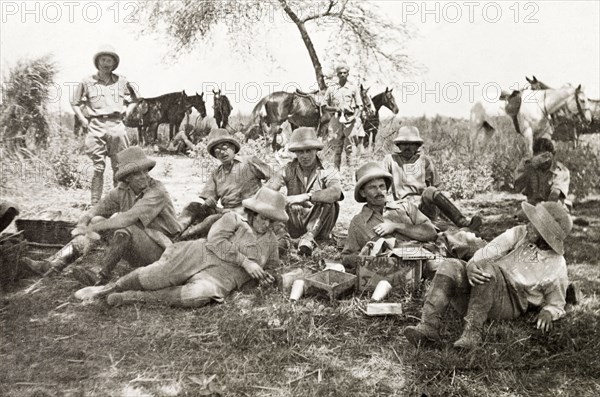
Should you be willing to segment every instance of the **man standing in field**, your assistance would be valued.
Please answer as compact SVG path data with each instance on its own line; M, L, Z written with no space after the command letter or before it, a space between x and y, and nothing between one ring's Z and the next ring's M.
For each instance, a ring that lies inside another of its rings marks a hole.
M339 202L344 198L341 186L339 173L335 168L324 165L316 153L323 148L323 144L317 137L315 129L310 127L300 127L291 134L288 150L296 155L296 159L286 164L281 173L276 173L274 177L266 186L278 191L281 187L286 186L287 190L287 211L289 218L287 225L288 231L292 238L300 237L297 251L301 255L310 256L317 245L317 240L324 240L329 238L339 214Z
M129 146L129 140L122 120L125 112L125 106L132 101L131 94L133 90L126 78L112 72L118 67L120 60L119 56L111 46L102 46L93 57L93 62L98 71L97 73L86 77L80 82L75 91L71 101L72 108L87 134L85 141L86 153L93 163L94 171L91 186L91 204L95 205L102 197L105 165L105 157L110 157L113 170L113 180L115 187L118 181L114 178L117 168L116 154Z
M72 233L76 237L51 258L39 261L23 258L20 262L35 273L47 275L58 273L80 256L88 251L93 241L100 238L98 232L113 231L108 248L102 260L102 267L99 272L77 268L73 270L75 277L85 284L95 284L104 283L109 280L113 269L121 259L125 259L134 267L145 266L158 260L167 246L171 244L172 239L182 231L181 226L176 219L175 212L171 199L163 184L149 176L148 172L155 166L156 162L146 156L141 148L134 146L121 151L117 156L118 168L114 178L120 183L105 196L78 221L77 226Z
M345 64L341 64L336 67L336 71L338 78L338 83L334 83L328 87L325 93L325 102L331 108L335 109L336 113L331 119L329 123L329 134L333 137L332 141L334 149L334 165L339 171L341 166L342 153L345 149L346 155L346 162L349 162L349 158L352 152L352 138L365 135L360 122L360 115L363 105L359 89L348 81L349 67Z
M441 212L456 225L461 228L465 227L477 231L483 222L479 216L475 216L469 221L446 195L437 189L440 185L439 178L432 160L421 152L423 141L417 128L413 126L403 126L399 130L394 140L398 150L394 153L386 155L383 161L384 169L393 175L392 193L394 200L407 199L413 201L428 218L435 221Z

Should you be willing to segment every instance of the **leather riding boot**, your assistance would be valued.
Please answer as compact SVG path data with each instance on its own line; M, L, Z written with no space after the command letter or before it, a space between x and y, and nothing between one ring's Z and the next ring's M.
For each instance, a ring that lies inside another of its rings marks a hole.
M181 224L183 228L182 230L184 231L191 225L194 220L196 215L195 213L188 205L187 207L183 209L183 210L177 219L180 224Z
M67 266L80 256L80 255L73 244L69 243L51 257L43 260L33 260L29 258L21 258L20 263L36 274L43 275L51 271L53 273L59 273Z
M491 281L483 285L477 285L472 288L467 313L465 317L465 326L460 338L454 344L454 348L467 349L472 349L481 344L482 340L481 334L483 326L494 303L494 288L490 285Z
M454 287L455 283L451 277L444 275L438 274L434 277L433 282L428 291L426 299L423 307L421 321L418 325L406 327L403 333L409 342L415 346L426 343L437 342L440 340L439 330L441 325L441 319L450 303L450 299L455 289Z
M94 205L101 199L103 191L104 172L95 171L91 182L91 202L92 206Z
M130 245L131 237L128 233L120 232L115 232L109 244L108 250L107 250L103 259L103 269L99 272L100 282L107 282L110 278L113 270L118 263L122 258Z
M473 216L470 221L465 217L449 198L445 196L442 192L436 191L433 196L433 201L440 210L446 216L454 223L461 228L466 227L473 231L478 230L482 224L482 219L478 216Z
M121 232L116 232L111 239L107 250L102 260L103 265L102 269L97 274L95 270L80 268L73 269L73 277L84 285L99 285L107 283L110 279L113 269L123 256L127 249L128 249L131 238L129 234Z

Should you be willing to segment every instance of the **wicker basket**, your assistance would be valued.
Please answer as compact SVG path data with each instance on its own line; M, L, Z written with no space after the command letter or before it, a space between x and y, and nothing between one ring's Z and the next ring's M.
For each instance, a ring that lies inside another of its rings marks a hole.
M38 220L19 219L15 221L18 230L23 232L25 239L31 242L43 244L52 244L63 245L68 243L72 239L71 232L77 224L73 222L60 221Z
M5 239L0 243L0 289L14 282L20 278L22 271L19 265L20 257L25 254L27 247L26 242L24 242L20 236L16 236L16 237Z

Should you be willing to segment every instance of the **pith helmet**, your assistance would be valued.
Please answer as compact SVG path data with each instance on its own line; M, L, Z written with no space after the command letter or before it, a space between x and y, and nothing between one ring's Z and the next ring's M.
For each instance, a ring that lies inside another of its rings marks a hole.
M315 128L310 127L302 127L295 130L291 135L288 148L289 151L305 150L312 149L321 150L324 146L322 142L318 139Z
M222 128L219 128L214 130L209 134L207 147L207 151L214 157L214 147L219 144L225 142L234 145L234 151L236 154L240 151L241 145L227 130Z
M251 210L267 218L278 221L287 222L289 218L285 210L286 204L286 198L280 193L266 187L262 187L252 197L242 200L243 207Z
M391 185L393 180L392 175L384 170L380 163L376 162L369 162L360 167L356 172L356 180L357 180L354 191L354 197L357 202L366 202L366 199L360 195L360 189L367 183L372 180L380 178L384 179L386 184L386 188L389 189Z
M115 65L113 69L114 70L118 67L120 62L120 58L113 47L109 45L102 45L94 55L93 58L93 62L96 68L98 69L98 58L103 55L107 55L112 56L115 60Z
M418 128L413 126L404 126L399 129L396 137L394 139L394 144L405 143L414 143L423 144L423 141L420 135Z

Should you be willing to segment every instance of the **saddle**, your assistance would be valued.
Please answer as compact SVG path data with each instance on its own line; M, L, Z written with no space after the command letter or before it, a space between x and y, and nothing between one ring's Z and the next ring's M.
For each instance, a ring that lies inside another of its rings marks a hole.
M309 99L313 105L314 106L319 109L321 109L321 107L325 105L324 94L319 91L320 90L315 90L308 92L301 91L300 89L296 89L295 93L294 94L300 97Z

